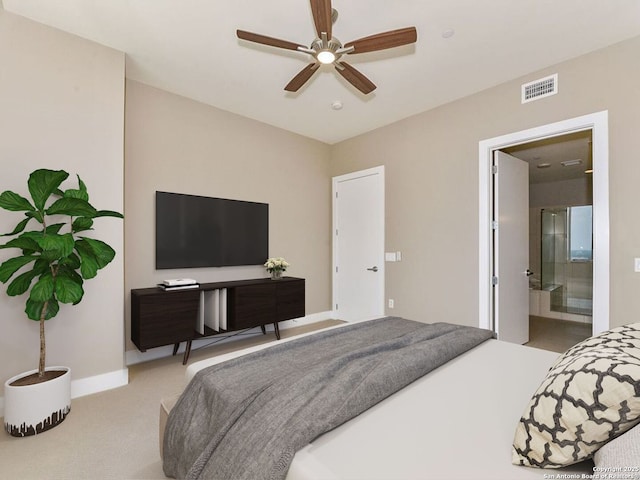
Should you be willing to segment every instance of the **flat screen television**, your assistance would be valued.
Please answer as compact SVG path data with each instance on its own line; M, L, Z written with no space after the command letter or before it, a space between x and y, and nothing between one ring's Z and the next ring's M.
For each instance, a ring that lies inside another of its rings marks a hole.
M264 264L268 256L269 204L156 191L156 269L165 269L254 265Z

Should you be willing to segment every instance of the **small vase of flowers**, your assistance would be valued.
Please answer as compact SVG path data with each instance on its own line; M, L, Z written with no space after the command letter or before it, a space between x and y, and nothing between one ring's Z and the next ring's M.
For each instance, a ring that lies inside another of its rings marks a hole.
M271 280L278 280L282 278L282 273L289 267L289 263L285 259L281 257L273 257L266 260L264 266L271 275Z

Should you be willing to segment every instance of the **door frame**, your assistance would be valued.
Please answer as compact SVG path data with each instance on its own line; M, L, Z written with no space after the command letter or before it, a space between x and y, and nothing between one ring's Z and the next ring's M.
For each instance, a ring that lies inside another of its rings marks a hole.
M383 207L381 213L380 223L381 227L378 239L384 247L381 253L380 266L381 297L378 301L378 310L383 317L385 311L385 294L386 290L385 279L385 259L384 255L385 241L385 168L383 165L374 167L337 176L332 178L332 312L335 317L339 318L338 308L336 310L338 285L337 278L337 262L338 258L337 239L337 222L338 202L336 202L337 195L338 183L372 175L380 175L381 181L381 188L379 193Z
M569 133L588 130L592 130L593 174L593 318L592 332L596 334L609 329L610 295L609 194L609 149L608 110L598 112L488 139L479 141L479 327L496 331L493 319L494 304L491 285L492 267L494 260L491 245L491 214L493 207L493 191L491 170L493 151L528 142L564 135Z

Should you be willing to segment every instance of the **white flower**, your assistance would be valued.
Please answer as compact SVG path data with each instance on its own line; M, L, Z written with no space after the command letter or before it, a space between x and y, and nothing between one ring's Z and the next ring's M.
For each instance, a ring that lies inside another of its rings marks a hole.
M271 257L265 262L264 266L268 272L279 271L284 271L291 265L282 257Z

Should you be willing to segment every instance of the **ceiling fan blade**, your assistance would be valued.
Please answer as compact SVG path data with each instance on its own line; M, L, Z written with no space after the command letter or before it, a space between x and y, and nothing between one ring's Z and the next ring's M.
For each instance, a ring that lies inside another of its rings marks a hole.
M417 32L415 27L409 27L401 29L385 32L362 38L345 44L343 48L354 47L354 51L351 54L365 53L387 49L414 43L417 41Z
M311 63L302 70L285 86L284 90L291 92L296 92L312 77L315 72L319 67L319 63Z
M298 50L298 47L306 48L304 46L288 41L266 36L254 33L241 30L237 30L237 37L241 39L257 43L280 48L292 50Z
M332 39L332 11L331 0L310 0L311 8L314 21L318 38L322 38L322 32L325 32L327 36L327 41Z
M344 62L340 62L335 64L337 72L355 87L365 95L370 93L377 88L367 77L350 65Z

